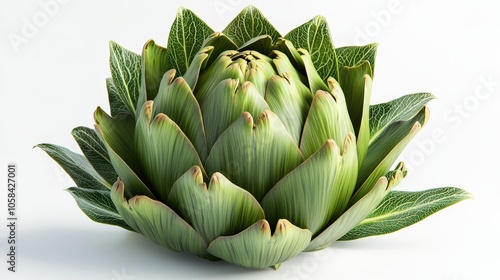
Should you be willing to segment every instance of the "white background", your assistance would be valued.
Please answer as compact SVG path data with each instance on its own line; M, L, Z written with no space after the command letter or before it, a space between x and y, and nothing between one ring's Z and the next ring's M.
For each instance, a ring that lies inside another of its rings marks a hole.
M1 97L0 162L1 176L5 178L7 163L18 163L19 226L18 231L18 273L8 273L6 269L6 226L0 226L0 273L2 279L200 279L440 279L445 280L500 279L499 234L500 193L498 184L500 149L498 145L500 94L499 15L494 1L414 1L303 1L253 1L231 0L185 1L102 1L61 0L49 15L41 6L51 0L0 1L0 91ZM372 104L386 101L408 93L428 91L439 97L430 103L431 119L402 156L410 166L410 175L398 188L404 190L420 190L433 187L456 186L468 189L476 198L455 205L411 227L389 235L350 242L339 242L318 253L304 253L282 265L278 271L271 270L253 271L222 262L214 263L183 254L170 252L140 236L115 227L94 223L84 216L65 189L74 183L41 149L31 149L36 143L54 143L78 150L69 133L74 126L93 126L92 114L97 106L108 107L104 78L109 77L107 40L113 40L140 54L143 44L151 38L164 46L178 6L190 8L219 32L242 9L249 4L257 6L283 34L318 14L327 17L336 46L379 42ZM6 217L6 185L2 183L0 193L0 217ZM28 22L34 23L36 30L23 31ZM12 36L24 37L22 43L11 43Z

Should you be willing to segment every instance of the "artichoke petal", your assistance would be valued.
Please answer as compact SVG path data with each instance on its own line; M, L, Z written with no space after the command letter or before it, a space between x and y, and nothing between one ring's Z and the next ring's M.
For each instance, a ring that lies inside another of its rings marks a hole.
M208 59L202 68L203 70L210 66L219 56L223 52L229 50L236 50L238 47L231 39L224 34L220 32L215 32L206 38L202 46L202 50L207 47L211 47L213 51L210 51Z
M271 236L271 229L269 223L265 220L260 220L245 230L233 236L221 236L211 242L208 248L208 252L213 255L234 264L246 267L260 269L272 266L276 266L300 253L307 245L311 238L311 232L306 229L302 229L285 220L278 220L275 231Z
M183 76L184 79L192 90L197 84L201 70L206 63L207 63L207 59L210 57L213 52L214 48L210 46L209 46L200 50L195 56Z
M172 186L174 182L190 168L195 165L202 166L201 161L197 153L195 148L176 123L163 113L158 114L152 120L153 101L148 101L145 104L137 123L135 134L137 156L139 161L143 167L147 177L151 183L152 190L157 196L159 200L166 202Z
M327 91L328 89L327 85L325 84L323 80L318 73L311 59L311 57L307 50L299 48L300 49L297 49L301 56L305 69L308 80L309 87L312 94L315 94L318 90L322 90Z
M206 168L209 175L219 172L225 175L230 181L252 193L257 200L261 199L279 180L302 162L302 155L295 142L277 116L270 111L266 110L255 124L251 115L247 112L243 113L219 138L213 147L206 161Z
M187 82L181 77L176 78L173 82L170 83L170 77L166 76L162 82L158 94L154 101L153 112L153 116L163 113L167 115L171 120L175 122L184 133L196 149L201 159L205 160L208 155L207 144L203 122L201 109Z
M273 224L283 217L299 227L309 229L314 236L317 232L323 228L330 219L332 214L333 208L337 203L346 205L350 197L350 194L344 197L333 194L341 191L336 188L342 188L342 185L334 185L335 179L339 171L339 167L341 159L339 148L332 139L326 141L322 147L314 154L282 179L273 187L261 201L262 206L266 214L266 219Z
M147 100L151 100L155 98L158 92L164 74L169 70L167 64L167 49L157 45L153 40L149 40L144 46L142 54L142 71L141 88L136 108L138 112Z
M127 224L136 231L146 236L160 245L175 251L201 255L207 254L207 245L201 236L185 221L166 205L158 201L145 196L136 196L127 201L124 196L124 191L125 187L122 181L117 181L111 189L111 198L118 212Z
M189 170L175 182L168 199L168 205L183 217L209 243L219 236L231 235L236 234L258 221L264 218L264 212L256 199L250 193L235 185L219 173L214 173L210 181L208 188L204 182L201 169L196 165Z
M244 50L256 51L262 54L267 55L271 52L272 38L268 35L261 35L254 38L253 38L246 42L238 48L238 51L246 51Z
M345 66L352 67L356 66L363 63L367 60L370 64L372 69L371 77L373 78L375 65L376 55L377 53L378 43L372 43L362 46L348 46L337 48L335 50L337 56L339 69Z
M348 209L334 222L310 242L305 251L313 251L322 249L330 245L348 232L357 225L377 207L387 193L386 189L389 181L384 177L380 177L377 181L372 189L363 197Z

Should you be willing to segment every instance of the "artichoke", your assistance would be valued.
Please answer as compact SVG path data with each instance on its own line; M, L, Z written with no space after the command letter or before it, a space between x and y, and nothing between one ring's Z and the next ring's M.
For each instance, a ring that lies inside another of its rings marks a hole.
M95 112L95 129L77 127L72 132L84 155L77 154L57 145L43 144L38 145L62 166L78 186L68 189L81 209L94 221L119 226L146 236L155 242L174 251L186 252L211 260L221 259L245 267L256 268L275 267L302 252L323 249L338 240L348 240L392 232L412 224L441 209L469 197L469 193L457 188L449 187L417 192L391 191L406 176L405 164L399 163L391 170L402 150L427 121L429 113L425 104L434 97L428 93L410 94L389 102L370 106L370 102L377 44L334 48L325 18L318 16L282 37L255 7L247 7L221 32L215 32L192 12L181 8L172 27L166 48L147 41L140 56L114 43L110 43L111 78L106 80L110 105L110 115L99 107Z

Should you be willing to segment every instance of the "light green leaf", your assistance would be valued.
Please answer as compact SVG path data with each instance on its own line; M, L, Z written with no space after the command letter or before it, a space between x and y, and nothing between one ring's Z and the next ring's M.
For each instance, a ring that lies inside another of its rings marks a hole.
M104 191L102 190L94 190L72 187L67 190L75 199L80 209L92 220L100 223L118 226L133 231L133 230L121 217L111 199L109 190Z
M271 50L272 40L272 38L268 35L261 35L251 39L242 45L238 48L238 51L246 51L244 50L254 51L258 52L264 55L269 55Z
M160 245L175 251L188 253L205 256L207 245L201 236L185 221L166 205L160 202L145 196L136 196L127 201L124 196L124 184L120 180L111 188L111 198L117 210L126 223L136 231L144 235Z
M374 212L365 219L358 225L341 238L340 240L350 240L394 232L418 222L431 215L447 207L466 199L472 198L471 194L461 189L453 187L445 187L415 192L399 191L390 191Z
M429 93L416 93L414 94L409 94L388 102L370 106L370 144L378 137L383 130L393 122L409 120L422 109L425 104L435 97Z
M114 86L113 79L110 77L106 79L106 84L108 95L108 99L110 107L111 115L115 116L119 114L129 113L129 111L126 104L121 100L115 85Z
M153 112L153 116L163 113L167 115L173 122L175 122L184 133L196 149L201 159L205 160L208 155L207 144L203 122L201 109L187 82L181 77L176 78L174 81L170 81L170 77L165 77L162 81L158 94L154 100Z
M106 148L104 144L94 130L86 127L78 127L73 129L71 133L74 138L75 139L86 158L93 167L101 177L107 181L110 186L115 182L118 176L115 171L112 165L108 154Z
M167 50L167 69L175 69L178 75L183 76L190 64L191 61L201 47L205 39L214 32L205 22L198 17L190 10L181 7L178 9L176 18L172 25L168 39Z
M152 119L152 113L153 101L147 101L144 106L137 122L135 133L135 146L138 160L143 167L145 173L151 184L152 191L162 202L166 202L171 189L175 181L194 165L203 166L195 148L176 123L170 119L167 115L160 113Z
M338 64L337 57L326 19L320 15L313 18L313 19L289 32L284 38L291 41L296 48L302 48L308 51L312 58L312 62L323 81L326 81L328 77L332 77L338 80Z
M39 144L35 146L40 148L44 151L61 166L72 179L78 187L85 189L102 190L109 190L112 186L94 170L94 169L84 156L71 151L68 149L57 145L49 144Z
M253 194L256 199L260 201L265 194L283 177L302 162L302 155L295 142L277 116L270 111L266 110L255 123L251 115L247 112L243 113L220 137L213 147L207 159L206 166L209 175L219 171L235 184Z
M371 189L377 179L387 173L399 155L410 141L425 124L429 114L428 110L425 106L420 112L411 119L407 121L401 121L395 122L388 126L377 139L369 146L366 158L362 165L358 175L358 181L355 194L351 200L351 204L362 197Z
M256 37L263 35L269 35L273 42L277 42L278 38L282 37L279 33L271 24L262 14L258 9L252 6L248 6L237 15L228 25L222 32L230 38L236 45L241 46L248 41Z
M338 219L325 229L322 233L317 236L310 242L305 250L308 251L312 251L319 250L331 245L334 242L340 238L357 225L379 205L386 193L386 189L388 182L385 177L378 178L378 180L370 191L342 214Z
M202 49L208 47L213 47L213 49L210 53L208 60L205 66L207 67L211 65L218 57L222 52L229 50L235 50L239 47L235 43L224 34L219 32L215 32L205 39Z
M110 41L109 45L110 53L110 65L112 78L116 91L118 99L125 105L130 114L134 115L139 94L141 79L141 56L126 49L114 42Z
M278 221L274 234L271 237L271 229L267 220L261 220L240 233L232 236L225 236L217 238L209 245L208 249L209 253L234 264L250 268L262 269L268 267L277 265L297 255L306 247L310 240L311 234L309 230L300 228L283 219Z
M205 240L209 243L219 236L232 235L237 234L264 217L264 213L258 201L248 192L237 186L232 183L221 174L216 172L212 176L208 188L203 181L203 176L201 170L197 165L189 170L182 176L175 183L168 198L168 205L178 213L184 217Z
M352 67L359 65L365 61L369 62L372 70L371 77L373 78L374 71L375 65L375 60L377 51L378 43L373 43L363 46L349 46L337 48L335 50L337 55L338 61L339 69L345 66Z

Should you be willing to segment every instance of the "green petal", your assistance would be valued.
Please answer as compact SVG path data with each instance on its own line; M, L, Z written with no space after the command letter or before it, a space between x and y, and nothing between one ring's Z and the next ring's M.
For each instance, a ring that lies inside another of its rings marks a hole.
M204 160L208 156L207 143L205 136L205 129L203 125L202 114L200 107L189 86L182 77L177 78L171 82L166 76L161 85L158 94L154 101L153 116L163 113L167 115L171 120L175 122L184 133L196 149L201 159Z
M147 101L137 122L135 137L138 159L151 183L153 191L161 201L166 202L171 189L174 182L190 168L195 165L201 166L201 161L194 147L176 123L171 120L167 115L160 113L152 120L152 113L153 101Z
M259 201L279 180L302 162L302 155L293 139L275 114L266 110L255 124L251 115L246 112L231 125L220 137L213 147L207 160L206 167L209 175L219 171L235 184L249 191Z
M111 199L109 190L94 190L72 187L66 190L73 196L81 210L92 220L96 222L106 224L118 226L133 231L133 230L121 217Z
M359 164L361 164L365 158L368 147L370 135L369 130L369 113L372 84L372 80L370 77L372 73L370 65L368 61L365 62L354 67L342 67L340 70L340 84L343 92L346 98L346 102L349 113L357 139L358 147L358 154Z
M387 173L397 158L406 146L427 121L429 113L425 106L415 117L408 121L402 121L396 122L387 127L377 140L372 143L369 147L366 158L362 165L358 175L358 181L355 194L351 200L351 204L368 192L379 177Z
M217 238L209 245L208 249L209 253L234 264L246 267L261 269L279 264L297 255L306 247L310 240L311 234L309 230L298 228L286 220L279 220L276 226L276 230L272 236L269 224L266 220L261 220L240 233L232 236L226 236Z
M294 69L299 72L302 76L306 75L304 64L300 54L292 43L291 41L281 38L272 46L272 49L276 50L284 54L289 60L293 66Z
M269 104L269 108L278 116L286 128L297 144L299 144L303 126L309 110L312 96L306 87L300 87L301 84L299 80L295 80L286 72L281 76L273 76L268 82L265 97L265 101Z
M321 90L316 92L316 94L312 102L303 130L300 148L306 158L310 156L322 146L327 139L332 139L337 143L343 143L344 140L348 133L353 133L353 129L347 111L341 90L336 92L337 96L336 100L332 94Z
M175 251L201 255L206 253L207 245L201 236L186 222L167 206L160 202L144 196L136 196L127 201L124 196L124 184L119 180L113 187L111 191L111 198L121 216L127 223L131 227L136 231L146 236L160 245Z
M377 51L378 43L372 43L364 46L349 46L337 48L335 50L338 59L339 69L345 66L352 67L356 66L364 62L364 61L368 61L371 65L372 71L371 77L373 78L374 71L375 67L375 60Z
M143 96L145 92L145 97L137 103L137 110L140 110L145 102L148 100L153 100L156 96L158 92L162 79L164 75L169 69L167 63L167 49L157 45L155 43L153 40L149 40L145 45L143 49L142 56L142 68L141 93Z
M219 84L207 98L202 108L203 118L205 124L209 151L211 149L221 134L244 112L249 112L252 116L257 117L261 115L265 109L269 109L268 105L259 93L253 84L249 82L244 82L242 86L238 86L238 80L228 79L219 83Z
M79 187L83 189L106 190L110 189L111 185L105 179L101 177L89 163L85 157L79 154L73 152L66 148L57 145L49 144L38 144L36 147L40 148L44 151L54 160L58 163Z
M350 240L394 232L418 222L435 213L447 207L466 199L472 198L471 194L461 189L452 187L446 187L416 192L396 191L391 191L371 214L358 225L341 238L340 240Z
M117 89L113 82L113 80L110 76L110 78L106 78L106 84L108 95L108 99L110 107L110 111L112 116L115 116L119 114L125 113L129 113L129 109L128 109L126 104L121 99Z
M108 154L106 148L104 144L94 130L86 127L78 127L73 129L71 133L74 138L75 139L86 158L92 166L102 177L109 185L109 187L115 182L118 176L115 171L112 165Z
M337 57L326 19L321 16L316 16L311 20L289 32L284 38L291 41L295 47L307 50L311 55L312 59L312 63L318 72L321 80L326 81L328 77L332 77L338 80L338 64Z
M318 73L314 65L310 55L305 49L298 49L298 51L304 64L305 69L309 87L312 94L315 94L318 90L322 90L327 91L328 89L327 85L324 82L322 78Z
M168 39L167 50L167 69L175 69L178 75L183 75L190 64L193 58L201 47L204 41L213 31L205 22L198 17L190 10L181 7L178 9L176 18L172 25Z
M308 84L307 78L300 72L298 68L296 68L290 59L286 54L276 50L272 53L273 63L279 76L284 76L286 72L296 82L297 86L303 88L302 91L307 91L312 98L312 94L307 87L304 85ZM300 55L297 50L295 50L299 56L299 58L302 62ZM304 68L303 64L301 68Z
M333 140L328 140L317 152L288 174L273 187L262 200L262 205L266 214L266 218L273 224L282 218L287 219L295 225L299 227L309 229L314 236L320 230L321 230L330 219L333 208L337 203L345 204L349 201L350 194L344 197L337 197L334 200L334 192L338 192L337 188L344 187L340 185L334 185L334 181L337 174L340 161L339 149Z
M203 48L196 54L183 76L184 80L188 83L189 88L194 89L197 85L200 74L203 68L206 66L208 58L211 57L212 52L214 51L214 47L210 46Z
M141 170L138 164L135 152L133 136L135 123L133 117L129 115L118 115L113 118L106 114L99 106L95 111L94 116L96 123L95 128L102 141L105 145L112 164L116 172L122 181L127 184L126 192L127 196L136 195L146 195L151 197L155 197L141 179Z
M246 42L238 48L238 51L243 51L247 50L252 51L256 51L260 53L268 56L271 50L272 38L268 35L261 35L254 38L253 38Z
M252 56L257 56L258 59L253 60L249 63L245 73L244 79L252 83L255 87L261 96L264 97L269 79L277 74L270 58L268 57L260 56L256 53L252 53Z
M116 96L127 109L127 113L134 115L139 94L141 79L141 56L126 49L114 42L110 41L109 45L110 53L110 65L113 84L115 87L117 95Z
M381 134L383 130L393 122L409 120L417 114L427 102L428 102L435 97L429 93L417 93L413 94L409 94L388 102L370 106L370 145Z
M261 35L269 35L273 41L277 41L281 37L282 37L279 33L271 24L262 14L258 9L252 6L248 6L237 15L228 25L222 32L228 36L236 45L241 46L248 41L252 39Z
M208 243L220 236L236 234L245 229L259 220L264 218L264 212L255 198L248 192L233 184L220 173L214 173L210 181L208 188L203 181L203 176L200 168L196 166L189 170L175 182L168 199L168 203L176 212L181 214Z
M386 189L388 182L385 177L378 178L378 180L370 191L347 210L333 223L311 241L305 250L308 251L312 251L322 249L328 246L346 234L346 233L357 225L377 207L386 194Z
M207 67L211 65L219 56L222 52L229 50L236 50L238 47L235 43L224 34L219 32L215 32L205 39L203 46L204 47L212 46L213 48L207 61L206 65Z

